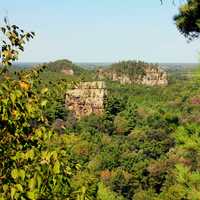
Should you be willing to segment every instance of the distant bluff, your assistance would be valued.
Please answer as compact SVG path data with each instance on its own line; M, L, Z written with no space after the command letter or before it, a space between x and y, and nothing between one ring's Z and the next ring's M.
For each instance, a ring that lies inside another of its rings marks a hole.
M78 75L80 74L85 70L81 68L70 61L66 59L61 59L63 60L59 60L52 62L50 62L45 64L48 71L57 72L62 73L66 75L72 75L76 74Z
M141 84L150 86L161 85L166 85L168 84L168 80L167 73L156 64L150 64L140 61L124 61L122 62L116 63L111 65L110 67L105 69L101 68L97 70L97 76L99 80L103 80L107 79L120 82L122 84Z

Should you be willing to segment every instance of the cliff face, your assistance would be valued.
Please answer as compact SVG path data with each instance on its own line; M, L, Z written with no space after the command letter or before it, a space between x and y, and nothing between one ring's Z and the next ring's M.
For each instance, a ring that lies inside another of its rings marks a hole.
M136 83L137 84L141 84L150 86L161 85L166 85L168 84L167 73L163 70L158 67L147 66L142 68L142 73L134 74L133 73L131 74L120 71L120 72L114 69L115 68L105 69L101 69L97 70L97 77L101 80L105 79L109 79L113 81L117 81L121 83L122 84L132 84Z
M104 100L107 94L106 85L105 87L105 82L101 81L96 81L94 82L83 82L78 85L73 89L68 91L67 90L65 103L67 108L73 112L78 119L82 117L87 116L93 113L100 115L103 113L104 109Z
M159 68L147 68L145 71L145 77L144 75L139 83L152 86L157 85L167 85L168 83L168 78L167 73L163 70Z

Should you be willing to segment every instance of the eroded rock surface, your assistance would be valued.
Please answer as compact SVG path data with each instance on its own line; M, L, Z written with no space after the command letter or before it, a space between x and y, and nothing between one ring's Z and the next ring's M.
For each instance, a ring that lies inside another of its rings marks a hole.
M65 104L66 102L66 107L73 112L78 119L82 117L87 116L93 113L100 115L103 113L104 109L104 101L107 94L106 86L104 81L96 81L92 82L82 82L73 89L66 92L66 99Z

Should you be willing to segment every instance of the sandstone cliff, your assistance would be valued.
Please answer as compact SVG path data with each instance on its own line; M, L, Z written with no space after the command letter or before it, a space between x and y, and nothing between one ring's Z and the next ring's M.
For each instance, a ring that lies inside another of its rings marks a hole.
M160 85L166 85L168 84L167 73L163 70L157 65L149 64L143 62L139 62L127 61L128 62L123 62L115 64L113 64L110 68L106 69L98 69L97 72L97 77L101 80L105 79L109 79L113 81L117 81L121 83L122 84L134 84L134 83L138 84L142 84L151 86Z
M67 90L65 104L66 102L66 107L73 112L78 119L82 117L87 116L93 113L100 115L103 113L104 109L104 100L107 94L106 85L105 87L105 82L101 81L96 81L94 82L82 82L77 86L73 89L68 91Z

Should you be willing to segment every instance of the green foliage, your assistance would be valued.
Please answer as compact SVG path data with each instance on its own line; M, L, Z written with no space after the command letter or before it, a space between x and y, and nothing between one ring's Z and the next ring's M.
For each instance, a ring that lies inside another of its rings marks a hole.
M119 197L116 193L113 192L102 183L100 183L98 184L98 188L97 199L100 200L121 200L125 199L123 197Z
M109 94L108 96L109 96L106 102L105 108L106 112L107 115L111 117L116 115L120 112L124 110L126 105L126 99L122 97L114 96Z
M174 18L175 21L178 29L182 34L190 40L191 40L198 37L200 33L200 4L199 0L188 0L187 2L182 5L181 6L179 10L179 14L177 14Z
M48 122L44 114L44 109L48 102L44 95L49 91L46 87L39 91L35 88L39 71L34 69L30 72L23 72L19 74L18 79L14 79L4 72L1 76L0 95L0 127L1 125L0 134L0 195L1 199L61 199L70 197L71 192L71 188L69 180L73 172L77 170L77 165L68 162L67 155L67 151L63 151L54 141L58 137L56 133L52 132L48 125ZM5 29L1 30L6 33L7 29L14 32L16 38L10 38L10 33L6 35L11 42L13 46L20 49L21 45L17 43L17 37L22 38L16 32L19 28L13 25L11 29L8 25ZM17 58L3 55L3 64L6 65Z
M151 189L148 190L140 191L133 196L133 200L155 200L156 198L156 196L155 191L154 191Z
M3 27L1 27L1 31L4 35L5 37L2 41L1 45L0 56L3 67L4 65L3 73L6 69L7 71L7 66L9 66L13 63L12 62L17 60L18 59L19 51L24 51L24 44L28 41L35 36L35 34L34 32L26 33L17 26L15 25L9 25L7 19L8 18L4 18L5 26Z
M114 125L118 134L129 134L130 132L136 125L138 117L137 114L137 106L134 104L129 103L127 104L127 108L126 110L121 112L115 117L114 121Z

